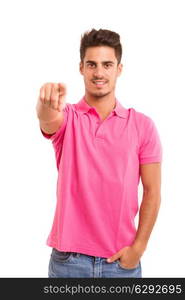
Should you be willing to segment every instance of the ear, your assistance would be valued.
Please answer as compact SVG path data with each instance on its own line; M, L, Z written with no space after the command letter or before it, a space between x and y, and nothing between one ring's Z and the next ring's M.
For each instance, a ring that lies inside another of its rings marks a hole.
M82 76L83 74L83 69L84 67L83 62L80 62L79 65L79 70L81 74Z
M120 63L118 66L118 74L116 75L120 76L122 72L123 66L124 65Z

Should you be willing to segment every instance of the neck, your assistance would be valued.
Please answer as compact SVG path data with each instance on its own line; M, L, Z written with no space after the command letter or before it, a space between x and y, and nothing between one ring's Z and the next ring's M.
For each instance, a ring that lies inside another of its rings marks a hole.
M87 93L85 95L85 99L87 103L91 106L95 107L97 111L102 119L105 119L115 107L116 103L116 99L114 94L111 94L111 93L103 97L96 97Z

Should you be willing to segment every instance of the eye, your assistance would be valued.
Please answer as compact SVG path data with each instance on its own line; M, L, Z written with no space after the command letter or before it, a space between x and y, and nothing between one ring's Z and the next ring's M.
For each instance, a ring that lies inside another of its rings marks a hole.
M94 68L95 66L95 64L93 63L87 63L87 66L91 68Z
M110 63L105 63L104 67L105 65L105 68L109 68L113 65Z

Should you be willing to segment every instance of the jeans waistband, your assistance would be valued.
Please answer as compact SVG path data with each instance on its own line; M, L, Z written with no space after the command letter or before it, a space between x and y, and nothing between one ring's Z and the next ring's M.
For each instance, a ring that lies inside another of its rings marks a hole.
M82 255L83 255L87 256L91 258L95 258L97 257L93 256L81 253L69 251L60 251L55 248L54 247L52 251L58 253L58 254L63 253L67 253L65 254L70 253L72 253L74 255L72 256L79 257Z

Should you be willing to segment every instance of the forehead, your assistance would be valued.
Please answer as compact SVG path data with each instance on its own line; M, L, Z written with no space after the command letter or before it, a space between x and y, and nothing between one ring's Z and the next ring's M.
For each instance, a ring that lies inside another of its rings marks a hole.
M86 50L84 59L85 61L90 60L97 62L100 61L116 61L115 51L114 48L107 46L96 46L92 47L88 47Z

